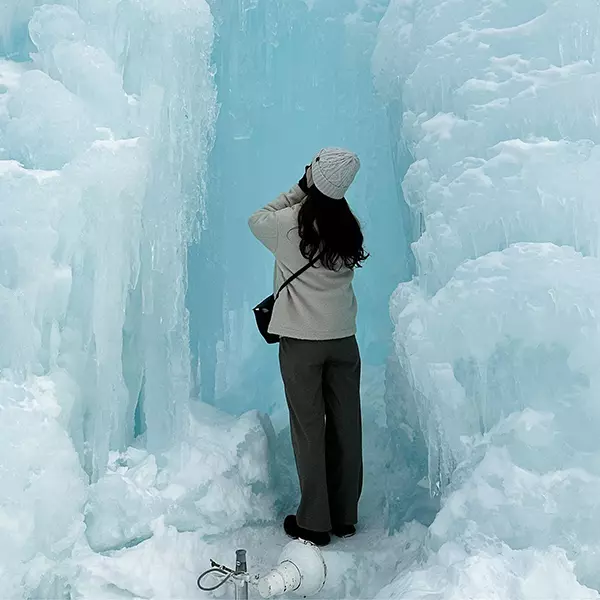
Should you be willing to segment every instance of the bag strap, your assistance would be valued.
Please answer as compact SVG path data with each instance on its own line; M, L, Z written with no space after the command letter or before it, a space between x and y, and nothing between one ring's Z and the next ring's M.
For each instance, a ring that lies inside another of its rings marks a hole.
M321 258L321 254L319 254L299 270L291 276L281 285L279 289L275 295L275 299L277 299L281 292L289 285L295 280L316 264L319 260Z

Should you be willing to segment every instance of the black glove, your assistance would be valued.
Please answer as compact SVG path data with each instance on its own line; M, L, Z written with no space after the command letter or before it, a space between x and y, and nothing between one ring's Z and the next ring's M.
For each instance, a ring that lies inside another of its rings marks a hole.
M308 187L307 176L307 172L310 166L306 166L304 176L299 180L298 184L302 191L306 194L308 194L309 186Z

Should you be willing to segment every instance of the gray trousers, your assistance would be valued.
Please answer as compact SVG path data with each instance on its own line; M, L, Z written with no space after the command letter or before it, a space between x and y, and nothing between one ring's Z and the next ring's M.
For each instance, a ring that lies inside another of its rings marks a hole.
M280 364L290 415L292 441L301 489L301 500L297 513L298 526L317 532L326 532L338 525L355 525L358 520L358 503L362 488L363 473L360 392L361 359L355 336L338 340L322 341L307 341L283 338L280 345Z

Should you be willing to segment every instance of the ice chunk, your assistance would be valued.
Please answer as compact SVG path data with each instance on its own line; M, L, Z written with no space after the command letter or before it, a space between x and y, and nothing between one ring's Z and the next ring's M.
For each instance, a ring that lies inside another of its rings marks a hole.
M189 435L157 460L146 452L132 449L113 457L106 475L93 485L90 491L90 502L86 510L87 535L91 545L96 550L116 549L150 536L154 520L164 515L165 523L187 531L198 530L204 535L222 534L236 529L249 522L268 521L273 519L267 438L258 415L251 413L239 419L225 417L207 406L202 409L202 420L191 419Z
M547 551L533 549L515 550L503 545L479 551L475 548L464 548L449 544L442 548L434 560L423 569L413 571L389 585L376 596L377 600L408 598L412 600L456 600L464 598L485 598L491 600L538 600L542 598L550 600L562 600L566 598L577 598L583 600L595 600L600 597L596 591L582 586L574 575L572 565L561 551L555 549Z
M61 172L28 171L12 161L0 163L1 225L0 295L3 308L1 314L7 336L0 348L0 365L21 376L63 366L79 386L77 408L69 425L79 451L83 451L84 428L89 446L101 464L106 458L109 445L132 436L133 425L123 426L133 412L121 374L122 333L129 290L138 277L142 198L145 190L147 155L142 141L99 142ZM87 353L92 353L97 376L90 366L85 366ZM89 293L98 290L96 301Z
M9 156L22 162L25 167L38 169L58 169L87 149L98 136L86 108L81 100L72 94L61 84L53 80L43 72L34 70L23 74L19 87L13 96L8 106L10 119L7 124L4 137Z
M124 93L122 76L117 70L117 66L107 53L102 49L87 45L81 42L64 42L59 44L54 48L52 56L56 70L65 87L85 101L94 123L99 126L109 127L115 134L126 136L131 130L131 125L128 121L130 110L130 104L128 96Z
M36 9L28 25L29 34L32 41L41 53L48 51L62 41L80 42L84 40L86 35L86 26L76 10L67 6L56 4L45 4Z
M429 303L417 295L410 296L407 304L397 317L396 340L422 402L419 407L422 423L428 423L426 429L437 437L429 439L430 452L436 457L429 466L436 471L441 465L446 477L468 453L463 437L484 433L510 413L528 406L541 410L553 408L557 410L566 403L571 407L569 422L577 423L589 409L587 398L597 384L597 348L600 344L600 331L594 318L598 311L600 261L594 258L585 258L568 247L559 248L549 244L518 244L500 253L493 253L461 266L447 285ZM587 418L596 419L594 410Z
M140 269L140 247L142 232L142 209L148 170L147 147L141 139L117 142L99 142L64 170L65 184L74 186L80 195L78 210L83 223L80 230L81 239L76 240L76 254L71 259L76 265L70 299L70 309L65 318L65 330L79 334L73 339L65 338L61 349L65 363L76 376L84 395L86 416L79 426L83 429L89 450L86 467L98 472L102 469L110 449L124 447L133 437L133 416L140 388L129 389L123 374L123 332L131 290L137 285ZM74 215L66 215L63 225L67 225ZM70 229L66 233L65 245L69 246Z
M84 535L83 508L86 497L85 480L76 451L68 435L57 420L61 412L58 396L62 391L49 381L31 379L20 386L3 379L0 383L0 455L4 457L0 471L0 581L2 585L2 594L8 598L35 597L48 597L42 590L53 590L56 595L63 595L67 581L60 565L71 556L74 546L82 540Z
M423 274L422 282L432 293L447 282L456 267L465 260L502 248L519 241L551 241L559 245L569 245L586 254L599 256L597 224L599 218L593 183L600 154L597 146L589 141L574 142L541 140L529 143L513 140L494 147L485 159L477 160L469 158L460 161L438 179L421 163L415 163L407 175L404 185L416 210L423 210L425 231L413 248ZM419 198L427 198L426 204L419 204ZM451 143L458 143L455 131Z
M36 10L29 24L30 35L39 52L33 56L34 64L61 82L66 88L85 102L91 120L98 126L110 127L116 135L127 135L131 130L129 100L123 89L123 78L115 62L104 48L90 45L86 41L87 27L77 12L67 7L58 5L44 5Z

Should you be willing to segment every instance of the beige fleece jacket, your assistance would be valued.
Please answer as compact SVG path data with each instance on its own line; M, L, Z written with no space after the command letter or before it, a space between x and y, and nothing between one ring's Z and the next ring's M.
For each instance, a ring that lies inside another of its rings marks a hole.
M275 304L269 332L282 337L306 340L329 340L350 337L356 333L357 303L352 284L355 271L344 267L338 272L326 269L318 261L315 266L309 269L282 291ZM252 232L275 256L275 279L274 288L276 292L283 282L307 263L300 251L300 238L298 234L298 214L302 201L307 197L297 184L287 193L283 193L274 201L252 215L248 221Z

